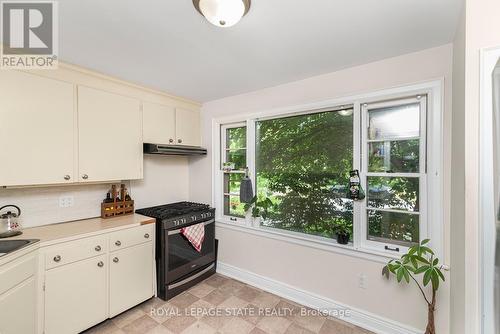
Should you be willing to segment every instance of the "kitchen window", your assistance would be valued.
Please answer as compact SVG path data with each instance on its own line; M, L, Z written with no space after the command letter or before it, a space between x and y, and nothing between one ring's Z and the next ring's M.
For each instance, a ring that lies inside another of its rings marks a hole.
M275 235L337 246L334 227L338 222L348 225L352 231L349 245L342 246L369 253L398 255L425 238L431 238L435 249L441 252L442 219L440 167L441 151L441 126L439 88L425 87L406 94L370 95L365 103L361 98L335 106L277 112L245 118L244 122L216 123L220 131L221 145L220 163L232 163L233 170L221 170L215 186L215 204L219 211L219 221L236 223L240 227L250 226L249 215L245 216L244 205L239 202L239 184L248 166L255 193L261 199L269 198L273 204L266 219L262 219L258 231ZM347 197L349 170L359 169L361 184L366 196L365 200L353 201ZM435 112L429 116L429 105ZM427 147L429 141L434 145Z
M241 180L244 176L245 170L247 166L246 141L247 140L245 123L234 124L226 125L221 128L222 146L223 153L222 163L223 177L224 215L234 219L237 217L245 217L244 204L240 203L239 192Z
M362 213L360 218L363 236L362 242L366 246L382 250L397 251L402 247L410 247L420 241L426 225L425 209L426 203L425 197L426 189L426 96L420 95L416 97L385 102L364 104L362 108L362 126L363 130L362 141L362 166L367 190Z

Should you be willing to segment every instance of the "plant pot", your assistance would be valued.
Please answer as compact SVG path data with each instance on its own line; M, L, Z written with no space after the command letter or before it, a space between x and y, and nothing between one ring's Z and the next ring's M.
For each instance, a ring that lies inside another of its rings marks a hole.
M260 227L261 223L261 217L254 217L253 220L253 227Z
M344 244L344 245L349 243L350 235L348 234L337 234L337 243L340 244Z

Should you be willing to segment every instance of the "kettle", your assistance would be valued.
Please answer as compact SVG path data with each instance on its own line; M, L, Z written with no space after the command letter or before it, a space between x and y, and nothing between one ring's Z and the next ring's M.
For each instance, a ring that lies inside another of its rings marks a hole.
M5 238L14 236L22 234L22 229L21 225L18 220L19 216L21 215L21 211L19 207L15 205L7 205L0 207L0 238ZM12 211L8 211L2 214L1 211L6 208L15 208L17 211L17 213L13 213Z

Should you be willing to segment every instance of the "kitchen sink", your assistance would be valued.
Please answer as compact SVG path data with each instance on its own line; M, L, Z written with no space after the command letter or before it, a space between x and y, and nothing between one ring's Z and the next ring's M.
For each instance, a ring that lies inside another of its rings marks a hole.
M36 239L29 239L27 240L0 240L0 256L2 256L14 251L18 250L24 247L26 247L34 243L40 241Z

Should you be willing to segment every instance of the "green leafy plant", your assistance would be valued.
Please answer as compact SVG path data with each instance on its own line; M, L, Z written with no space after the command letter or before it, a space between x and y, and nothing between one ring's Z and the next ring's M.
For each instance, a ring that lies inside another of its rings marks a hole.
M350 235L350 234L352 230L352 223L348 221L344 220L336 220L333 226L333 231L335 234L346 235Z
M250 209L253 217L255 218L260 217L264 219L266 219L269 215L269 211L274 205L270 198L267 197L261 200L259 200L257 196L254 196L250 203L246 203L244 207L244 209L247 213Z
M382 273L388 280L392 273L396 278L398 283L409 283L413 281L419 289L428 306L428 321L425 334L435 334L434 312L436 305L436 293L440 285L440 281L446 281L442 271L444 266L439 264L439 259L435 257L434 251L427 246L429 239L425 239L421 243L409 248L408 252L401 256L400 260L390 260L387 265L383 268ZM424 290L430 284L432 293L430 299ZM422 283L416 278L422 274Z

